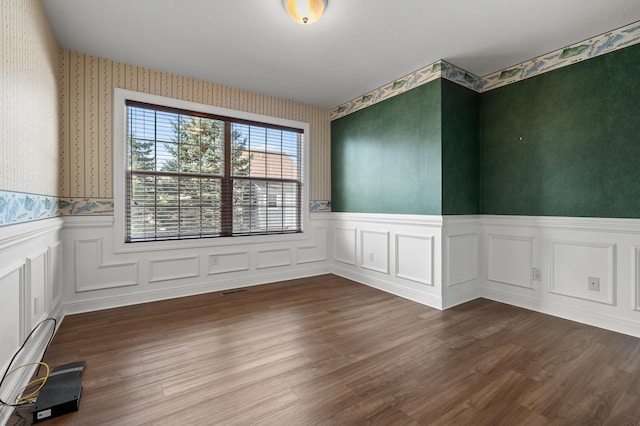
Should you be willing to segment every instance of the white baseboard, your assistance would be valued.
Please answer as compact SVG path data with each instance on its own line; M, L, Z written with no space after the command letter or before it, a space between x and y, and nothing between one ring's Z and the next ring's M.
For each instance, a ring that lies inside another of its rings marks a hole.
M331 272L334 274L351 280L398 296L437 309L442 309L442 299L398 284L390 281L377 278L356 272L352 270L334 265Z
M188 285L182 285L178 287L141 291L131 294L95 297L88 300L80 300L68 302L64 306L65 315L108 309L125 306L196 295L271 283L326 274L331 272L328 266L315 267L270 274L263 274L259 276L245 276L241 278L233 278L225 280Z
M640 337L640 325L636 322L575 308L565 304L559 304L542 300L539 298L518 296L511 293L485 288L480 291L480 297L499 302L523 308L561 318L608 330L617 332L633 336Z
M476 285L470 286L461 287L460 289L454 288L456 287L447 289L446 293L443 298L443 305L442 309L447 309L459 305L463 304L481 297L481 291Z

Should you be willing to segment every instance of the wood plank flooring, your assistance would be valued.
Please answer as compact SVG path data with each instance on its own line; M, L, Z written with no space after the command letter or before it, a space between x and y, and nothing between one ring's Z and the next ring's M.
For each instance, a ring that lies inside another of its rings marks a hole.
M333 275L322 276L260 286L229 294L216 293L69 316L65 318L45 358L53 366L77 360L87 360L80 411L43 423L47 425L361 425L508 425L585 424L628 425L640 424L640 339L481 299L444 311L435 310ZM9 423L30 424L14 416Z

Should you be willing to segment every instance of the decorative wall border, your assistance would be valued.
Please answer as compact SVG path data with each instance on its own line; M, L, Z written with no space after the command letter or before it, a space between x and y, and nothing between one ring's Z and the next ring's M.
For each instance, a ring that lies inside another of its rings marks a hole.
M85 215L102 216L114 216L114 198L61 198L43 195L6 191L0 191L0 226L11 225L60 216L81 216ZM309 213L331 212L331 202L326 200L317 200L309 202Z
M347 102L332 109L330 113L330 120L334 120L366 107L382 101L439 78L444 78L480 93L510 84L594 57L640 43L640 21L625 26L548 53L505 69L494 72L483 77L479 77L443 60L438 61L381 87L371 91L362 96Z
M330 120L334 120L402 93L440 78L445 78L473 90L481 83L480 78L456 66L442 60L440 60L396 80L386 85L369 92L362 96L345 103L331 110L330 115Z
M314 200L309 202L309 212L311 213L322 212L330 212L331 210L331 203L330 201L322 200Z
M57 216L58 208L58 199L55 197L26 193L0 191L0 226L15 224L31 221L51 218Z
M58 215L66 216L67 215L108 215L110 216L114 214L114 202L113 198L60 198L59 201Z

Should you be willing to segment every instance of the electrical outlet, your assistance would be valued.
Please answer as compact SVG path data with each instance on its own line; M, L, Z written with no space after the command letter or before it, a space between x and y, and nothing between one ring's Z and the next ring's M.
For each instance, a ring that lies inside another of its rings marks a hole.
M369 262L373 262L373 252L369 252L368 259L369 257Z
M219 264L219 256L217 255L212 255L210 259L211 265L215 266Z
M599 277L590 277L592 276L588 277L588 289L592 291L600 291L600 286Z
M532 280L537 281L541 281L542 279L541 274L541 270L538 268L532 268Z

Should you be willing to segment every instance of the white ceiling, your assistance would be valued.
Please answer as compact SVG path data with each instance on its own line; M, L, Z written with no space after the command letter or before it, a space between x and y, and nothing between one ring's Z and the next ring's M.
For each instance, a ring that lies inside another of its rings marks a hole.
M438 60L443 59L480 77L549 52L640 20L640 0L330 0L325 15L318 23L308 26L298 25L288 18L280 0L41 0L61 47L80 52L165 72L169 72L246 90L329 108L337 106Z

